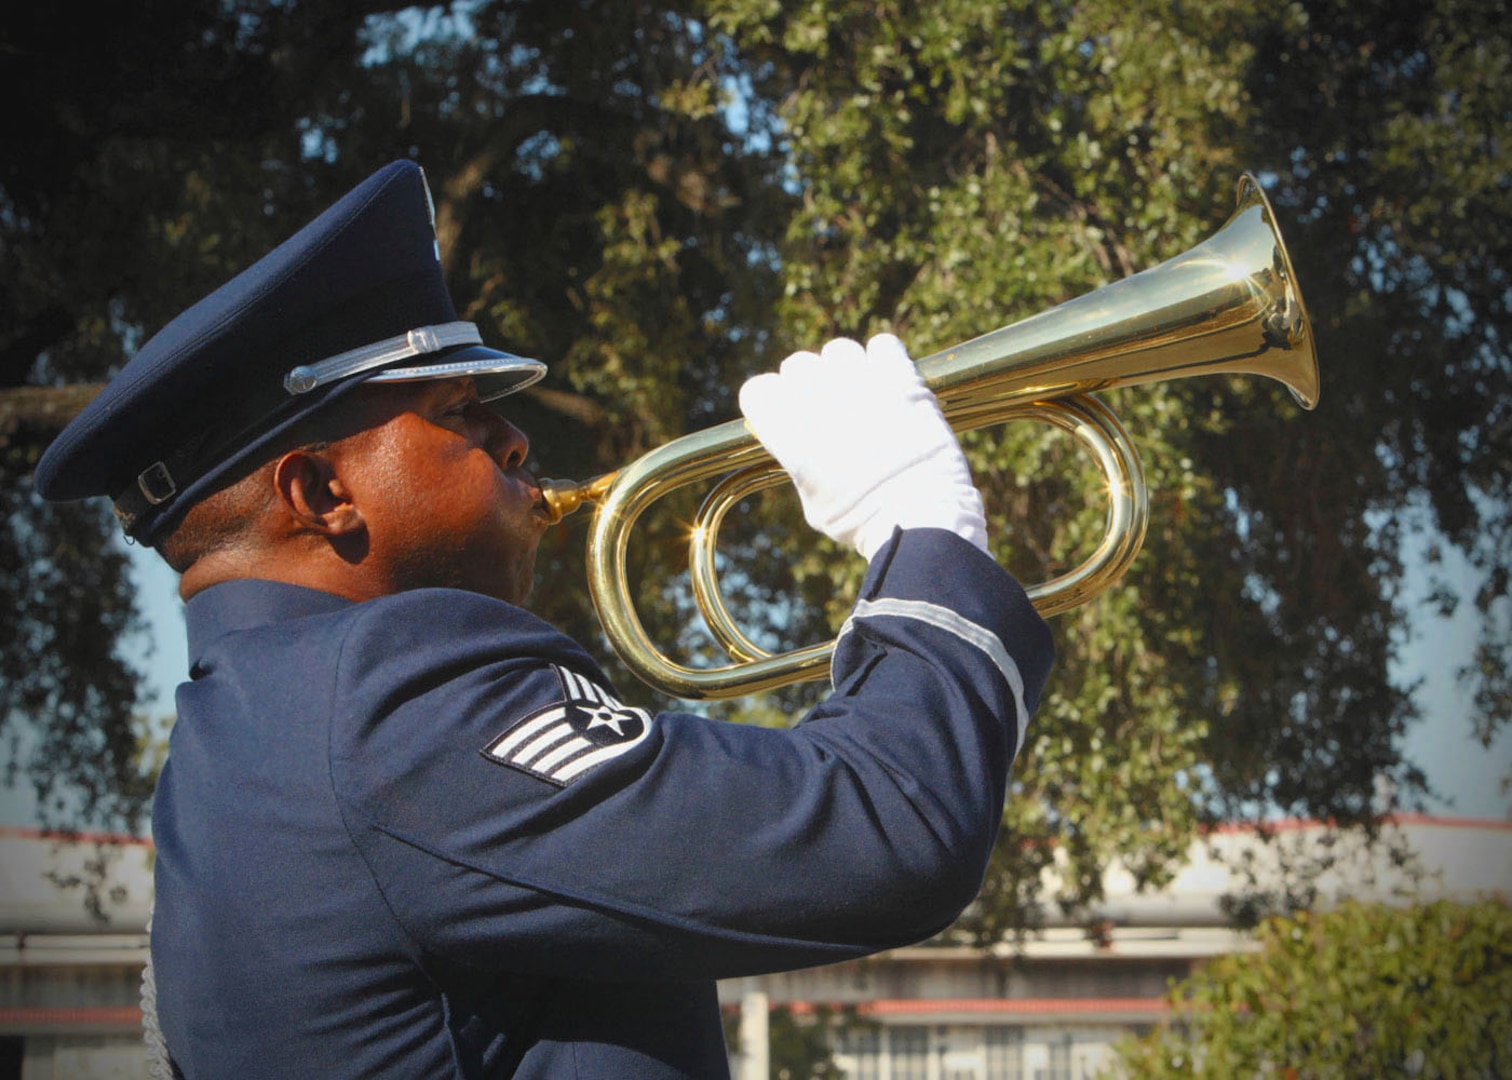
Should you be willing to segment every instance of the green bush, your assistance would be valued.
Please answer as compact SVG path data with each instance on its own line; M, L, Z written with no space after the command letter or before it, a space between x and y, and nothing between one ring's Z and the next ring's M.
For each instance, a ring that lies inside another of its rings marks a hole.
M1130 1077L1275 1077L1293 1080L1402 1077L1487 1080L1512 1076L1512 911L1503 900L1468 905L1441 902L1404 909L1351 902L1331 911L1269 920L1258 930L1259 951L1223 956L1172 990L1172 1017L1149 1035L1119 1047L1122 1068Z

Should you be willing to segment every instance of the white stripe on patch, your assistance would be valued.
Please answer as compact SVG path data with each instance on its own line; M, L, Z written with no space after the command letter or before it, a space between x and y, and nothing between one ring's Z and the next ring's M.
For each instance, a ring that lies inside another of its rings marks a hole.
M509 756L514 749L555 722L561 721L565 715L565 708L558 706L507 732L486 751L492 756L501 757Z
M539 771L545 773L552 773L560 763L568 759L593 748L593 744L587 740L580 737L574 737L535 763L535 768Z
M624 752L622 748L615 746L600 749L584 754L556 771L555 776L558 780L565 782L585 771Z
M528 764L551 747L572 736L573 732L571 725L564 720L549 727L537 737L531 740L514 754L514 760L522 764Z
M595 701L601 704L618 705L619 703L600 687L573 671L558 666L557 669L565 691L569 699Z
M566 668L556 667L568 699L581 699L587 697L584 680L574 672Z
M859 600L836 640L850 630L857 619L888 616L914 619L950 633L986 654L1002 674L1012 693L1016 712L1017 728L1016 756L1025 739L1028 718L1022 676L1015 662L997 635L948 608L925 601L885 598L876 601Z

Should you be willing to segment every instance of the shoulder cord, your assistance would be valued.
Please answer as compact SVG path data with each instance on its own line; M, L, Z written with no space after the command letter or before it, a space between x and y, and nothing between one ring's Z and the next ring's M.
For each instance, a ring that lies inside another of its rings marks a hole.
M143 1020L143 1031L147 1054L148 1076L151 1080L183 1080L183 1076L171 1058L159 1023L157 1009L157 992L151 955L150 942L152 917L150 906L147 927L149 946L141 984L141 1008Z

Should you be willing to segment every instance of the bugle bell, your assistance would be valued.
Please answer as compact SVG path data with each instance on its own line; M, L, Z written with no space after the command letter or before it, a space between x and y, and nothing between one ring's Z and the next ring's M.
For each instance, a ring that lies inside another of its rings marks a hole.
M1070 433L1088 450L1108 480L1108 526L1099 547L1077 568L1027 590L1037 609L1046 615L1073 608L1107 589L1122 576L1142 545L1150 503L1139 459L1128 433L1109 409L1089 394L1112 388L1207 374L1257 374L1282 381L1303 408L1314 408L1320 388L1311 328L1272 208L1253 175L1239 180L1237 210L1210 239L1164 263L1017 323L921 359L917 364L957 432L1025 418L1048 422ZM728 509L747 495L785 481L785 475L739 419L685 436L653 450L620 471L583 483L542 481L546 499L558 517L588 502L597 505L587 546L590 593L607 636L631 672L656 689L684 699L728 698L826 675L834 641L773 655L752 643L726 610L714 571L719 525ZM631 529L647 507L674 489L723 475L700 508L690 539L690 568L695 599L731 664L694 670L670 660L648 639L633 605L624 561Z

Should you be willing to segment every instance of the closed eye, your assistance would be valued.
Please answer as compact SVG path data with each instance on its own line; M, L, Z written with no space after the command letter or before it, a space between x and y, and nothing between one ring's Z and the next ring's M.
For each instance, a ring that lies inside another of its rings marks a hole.
M467 417L478 403L476 399L469 395L455 400L446 405L438 414L441 418L453 418L462 419Z
M467 379L452 382L444 387L449 396L442 398L437 412L433 414L439 419L465 418L473 407L478 404L478 397L471 380Z

